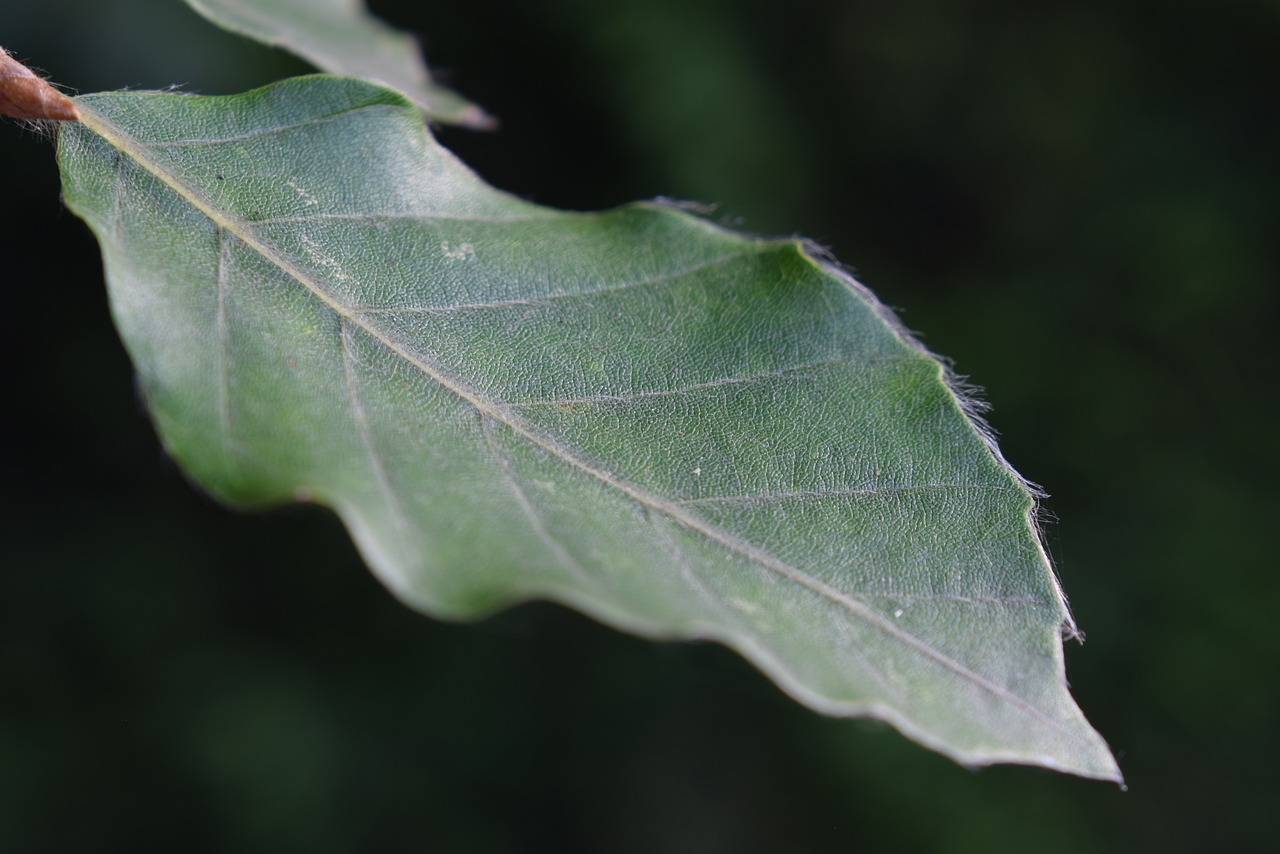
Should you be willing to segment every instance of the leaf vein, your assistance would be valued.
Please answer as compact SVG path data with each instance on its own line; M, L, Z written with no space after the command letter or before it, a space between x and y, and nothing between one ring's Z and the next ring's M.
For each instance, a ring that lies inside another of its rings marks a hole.
M153 149L161 149L206 146L210 147L264 137L306 127L322 125L351 114L381 108L396 109L395 105L383 103L371 103L343 109L323 116L313 117L304 121L263 128L244 134L211 138L191 138L176 140L149 142L148 146Z
M392 518L392 523L400 533L404 543L412 543L411 528L405 515L400 499L395 490L374 439L365 408L358 391L357 382L355 356L353 351L351 325L347 317L338 314L338 337L342 355L345 390L362 444L366 452L372 471Z
M124 180L124 174L125 156L123 151L117 150L117 173L113 191L113 199L111 229L113 238L118 241L121 237L121 203Z
M941 593L935 594L918 594L886 592L876 594L875 596L907 603L940 601L979 606L991 605L1012 606L1046 606L1045 600L1027 596L969 596L958 594Z
M731 377L691 384L677 388L635 392L610 395L604 394L570 398L541 399L508 404L515 409L525 409L556 406L565 407L582 404L625 403L647 399L681 395L692 392L731 386L753 384L791 376L808 371L848 362L846 357L840 356L805 363L758 374L740 377ZM877 362L896 362L911 356L892 356Z
M506 484L514 496L517 504L542 542L570 571L580 582L589 587L598 586L584 567L546 526L537 510L510 470L510 464L498 446L492 432L493 419L478 410L482 433L489 451L496 461Z
M225 228L218 228L217 233L218 250L216 331L218 342L218 402L224 461L227 471L232 472L235 459L230 379L232 368L231 336L227 313L229 245Z
M556 292L533 298L506 299L486 302L437 306L345 307L354 315L366 315L412 313L444 313L457 311L498 309L518 306L537 307L565 299L591 297L671 281L740 258L749 257L752 253L746 250L738 250L676 269L664 271L656 275L579 291Z
M706 496L678 501L683 506L691 506L721 504L748 506L762 504L784 503L789 501L822 500L846 496L861 497L889 496L903 493L954 490L1017 492L1014 488L990 484L937 483L875 487L843 487L830 489L751 493L721 496Z
M506 223L554 219L556 215L542 214L526 214L506 216L476 215L458 215L429 212L362 212L358 213L321 213L272 217L255 220L254 226L288 224L301 224L318 221L374 222L393 221L403 221L419 222L426 220L434 222L461 222Z
M683 527L804 588L898 642L916 654L1008 704L1073 741L1087 743L1085 737L1056 720L1024 698L975 671L899 627L860 598L837 589L802 570L712 524L681 505L633 485L583 457L522 419L514 409L490 400L417 352L337 299L281 253L255 236L250 225L215 208L148 155L146 146L82 104L82 124L119 150L125 152L218 226L224 227L305 288L335 313L346 326L348 320L445 389L469 403L481 413L506 426L540 448L631 499L662 514Z

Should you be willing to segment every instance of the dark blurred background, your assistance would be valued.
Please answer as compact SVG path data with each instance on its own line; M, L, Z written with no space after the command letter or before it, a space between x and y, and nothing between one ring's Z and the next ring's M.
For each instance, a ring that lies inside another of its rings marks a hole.
M592 0L389 2L372 4L382 17L421 34L438 75L501 117L499 133L442 132L442 139L493 184L545 204L591 210L657 194L718 204L716 217L761 234L804 234L827 244L936 348L985 389L1009 460L1050 492L1048 541L1088 643L1066 650L1074 696L1117 753L1131 790L1028 768L962 769L874 723L823 719L793 703L731 653L710 645L648 644L551 605L525 605L474 626L445 625L406 611L367 574L336 520L315 508L233 515L192 489L159 450L108 315L96 244L60 203L52 143L10 122L0 128L0 283L4 291L6 387L0 609L0 852L161 851L823 852L862 849L1036 852L1262 850L1274 843L1279 716L1275 555L1277 280L1280 269L1280 4L1263 0L1192 4L1160 0L819 2L815 0ZM77 91L170 86L206 93L233 92L306 70L292 59L220 32L174 0L45 0L0 8L0 43Z

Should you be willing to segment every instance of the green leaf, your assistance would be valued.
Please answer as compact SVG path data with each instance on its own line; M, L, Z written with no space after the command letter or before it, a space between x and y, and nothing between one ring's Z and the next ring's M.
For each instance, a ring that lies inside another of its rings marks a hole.
M336 509L379 578L407 604L442 618L473 618L535 596L567 603L617 627L655 638L710 638L736 648L799 700L827 714L875 716L965 764L1033 763L1092 777L1119 779L1115 762L1065 690L1060 629L1070 621L1031 520L1034 499L947 386L943 367L911 340L866 290L800 242L748 239L666 206L645 203L598 214L557 213L489 188L432 140L411 103L388 89L349 79L310 76L228 99L128 93L80 97L83 124L64 128L59 143L66 202L89 223L102 245L113 309L164 444L191 476L225 501L246 506L311 500Z
M393 28L368 13L360 0L186 0L188 5L215 24L268 45L283 48L329 73L366 78L396 88L418 104L428 118L436 121L482 129L494 127L494 120L478 107L452 91L431 81L415 38Z

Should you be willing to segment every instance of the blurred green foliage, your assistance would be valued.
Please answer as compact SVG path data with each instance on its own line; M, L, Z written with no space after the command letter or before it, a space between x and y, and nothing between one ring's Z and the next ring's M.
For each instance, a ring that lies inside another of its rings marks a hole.
M1016 767L967 772L875 724L822 719L793 704L733 655L712 646L653 645L610 632L557 607L528 605L475 626L443 625L409 613L375 584L332 517L300 507L258 516L232 515L190 489L156 446L107 314L96 247L82 224L60 209L50 143L12 126L0 133L0 233L9 367L0 608L0 851L841 851L855 848L966 851L1263 850L1271 840L1270 813L1277 799L1278 640L1267 615L1280 594L1268 526L1277 479L1275 364L1280 210L1279 6L1263 0L1178 5L1144 0L1047 2L664 0L372 4L387 19L424 34L429 58L446 81L502 118L497 134L442 131L442 139L494 184L546 204L591 209L658 194L719 204L717 216L759 233L803 233L827 243L931 345L986 388L1008 458L1051 492L1049 542L1088 644L1068 647L1068 673L1079 703L1117 751L1131 791ZM290 59L215 30L174 0L50 0L0 9L0 43L78 90L170 86L208 93L234 91L304 70Z

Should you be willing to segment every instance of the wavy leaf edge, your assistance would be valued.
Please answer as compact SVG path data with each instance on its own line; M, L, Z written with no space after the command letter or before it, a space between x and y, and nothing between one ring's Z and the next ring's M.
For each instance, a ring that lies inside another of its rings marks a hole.
M834 716L868 716L883 720L916 741L972 767L1004 762L1036 765L1076 774L1121 782L1118 767L1084 770L1045 757L995 751L966 754L921 728L892 707L881 702L843 703L817 693L804 685L748 634L719 630L700 635L677 634L634 620L577 590L545 591L537 597L562 602L607 624L652 638L708 639L724 643L754 663L791 696L810 707ZM1061 586L1043 545L1039 507L1043 492L1016 472L1001 453L984 415L987 407L977 397L972 386L954 372L949 363L927 349L876 296L818 244L802 239L768 239L747 236L690 214L687 206L663 200L636 203L613 210L648 207L660 209L721 234L773 247L789 247L816 268L835 278L857 295L903 343L935 363L939 378L993 458L1029 495L1026 524L1040 554L1063 612L1062 635L1079 638L1079 633L1069 613ZM253 235L220 217L216 210L184 190L182 183L140 152L145 147L93 111L93 95L78 99L84 126L157 177L214 222L272 260L270 249L255 245ZM377 545L361 541L361 549L384 583L411 607L447 619L473 619L531 598L514 590L509 600L466 614L435 610L408 596L395 584L396 570L380 563ZM617 481L606 472L593 471L590 462L561 458L635 498L643 490ZM359 542L359 528L341 502L330 503ZM1061 641L1054 649L1054 660L1062 688L1067 691ZM406 108L416 110L418 106L398 92L375 87ZM328 301L322 290L289 273L321 299ZM488 415L479 401L468 398L482 415ZM661 504L661 499L637 500L650 506ZM332 79L328 74L293 80ZM285 81L254 91L262 91L293 82ZM537 437L526 432L524 436L541 445ZM154 93L161 97L175 97L174 93ZM457 394L460 389L441 383ZM573 214L590 218L596 213ZM341 307L329 304L341 316ZM229 495L219 497L237 504ZM504 426L520 429L508 421ZM567 212L547 211L558 216Z

